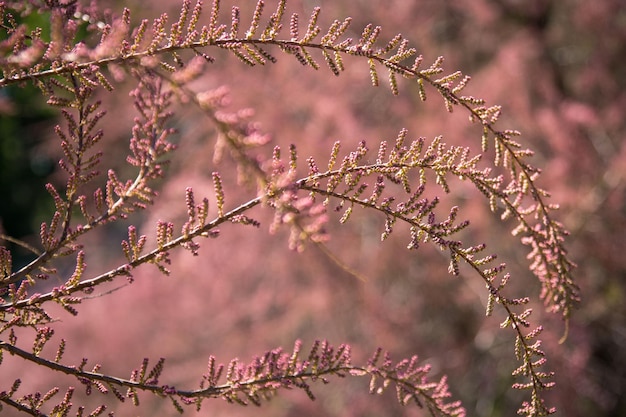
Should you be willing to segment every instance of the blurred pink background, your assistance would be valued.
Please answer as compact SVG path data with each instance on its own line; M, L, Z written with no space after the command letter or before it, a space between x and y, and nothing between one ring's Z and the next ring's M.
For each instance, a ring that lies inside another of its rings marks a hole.
M244 361L280 345L289 350L296 339L304 340L304 350L317 339L352 344L355 361L365 361L379 345L398 359L415 354L433 365L435 375L448 374L452 393L464 402L469 415L509 416L517 409L521 394L510 389L515 364L512 332L499 330L500 311L485 319L486 292L480 278L463 269L460 278L448 275L446 257L424 244L416 253L407 251L408 231L399 226L388 241L379 243L384 219L358 210L345 225L338 224L340 214L331 213L329 246L344 263L367 278L363 282L347 273L312 244L302 253L288 251L287 229L270 236L271 211L259 207L249 214L263 223L259 229L231 224L224 226L218 239L202 241L199 258L182 251L172 252L172 275L166 278L150 265L136 271L135 282L104 296L84 301L76 319L59 310L55 339L68 339L65 362L78 364L83 356L103 365L102 371L128 378L144 357L168 359L161 382L181 388L196 388L210 354L226 363L235 356ZM473 77L466 92L504 107L498 127L523 131L522 142L537 152L533 162L544 170L538 183L553 193L553 201L561 204L560 219L572 233L567 245L579 268L576 273L583 297L581 308L574 313L566 343L558 345L565 326L536 303L532 320L547 327L543 337L550 370L555 370L557 387L546 396L562 416L619 416L626 411L626 328L624 298L626 273L625 114L626 4L621 0L606 0L601 2L485 0L466 2L424 0L288 1L288 12L300 12L303 26L314 5L322 6L321 25L324 29L335 19L353 16L350 36L357 38L366 23L381 25L383 42L401 32L424 57L426 66L443 54L447 71L460 70ZM393 141L401 128L409 129L409 138L443 136L446 143L480 147L481 127L469 124L463 110L448 114L440 97L431 89L426 103L420 102L417 87L402 79L399 97L393 97L386 85L386 73L380 69L381 87L371 87L366 60L345 58L346 72L336 79L325 66L316 72L277 50L278 64L250 68L222 51L207 51L217 59L193 86L199 90L229 86L232 112L249 107L255 110L254 120L273 139L257 153L268 160L275 144L287 151L289 144L296 144L302 164L310 154L323 167L333 142L341 139L346 153L364 139L374 152L381 140ZM210 122L192 108L182 108L175 119L180 148L172 157L171 179L162 185L157 205L140 216L141 232L153 239L157 219L173 221L178 231L185 218L184 189L192 186L198 202L205 195L213 202L211 172L221 171L228 209L255 197L255 190L239 186L226 156L220 165L213 164L214 132ZM205 401L201 416L318 416L428 415L424 409L398 406L392 392L381 397L368 395L368 381L350 378L312 386L318 400L312 403L303 392L283 393L260 408L231 406L220 400ZM460 216L473 222L463 236L467 244L484 242L506 262L512 275L511 291L538 299L539 285L528 269L527 250L489 210L487 200L466 184L453 184L441 207L462 206ZM119 242L126 234L122 224L88 238L88 273L99 274L123 262ZM111 148L121 153L133 120L124 86L104 100L113 104L103 122ZM50 373L27 369L21 361L5 356L3 381L21 375L25 386L45 391L64 380ZM141 409L108 400L109 410L120 416L178 415L169 403L143 394ZM178 2L99 2L119 15L123 4L131 8L134 23L167 9L174 19ZM241 0L243 29L255 3ZM231 1L222 1L222 21L228 25ZM85 401L95 406L104 400L95 394ZM266 1L268 17L276 2ZM125 284L121 279L106 289ZM53 357L52 342L45 352ZM197 415L190 407L184 415Z

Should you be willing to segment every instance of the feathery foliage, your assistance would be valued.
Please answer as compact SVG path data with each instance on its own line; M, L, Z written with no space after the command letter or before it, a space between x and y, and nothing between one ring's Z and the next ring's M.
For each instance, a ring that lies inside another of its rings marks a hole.
M264 0L258 1L251 19L246 23L237 7L225 13L216 0L206 12L202 1L184 0L178 17L172 22L166 14L152 21L135 21L127 8L107 25L91 15L77 2L5 2L0 4L3 31L0 88L32 82L40 89L49 106L59 108L63 120L55 129L64 156L59 162L66 179L65 187L45 186L54 203L53 217L42 225L35 260L16 270L9 249L0 246L0 351L77 379L90 394L93 389L139 405L138 392L149 392L170 400L179 412L189 405L200 409L205 399L222 398L232 403L257 405L286 388L298 388L314 399L311 383L334 376L370 376L372 394L394 385L401 405L413 402L436 416L465 416L461 403L449 400L447 378L432 382L427 365L418 364L417 356L394 363L379 350L367 365L352 365L349 346L334 347L318 341L303 360L299 341L290 354L276 348L244 364L235 359L227 365L218 365L212 356L198 389L183 390L162 383L163 358L151 366L148 358L126 379L110 375L97 365L63 363L64 341L60 343L54 360L42 356L43 347L53 338L54 320L46 308L52 301L77 316L83 298L101 284L123 277L132 283L134 268L153 263L163 274L170 274L170 252L180 247L198 256L201 238L219 238L218 226L228 222L259 227L260 223L247 215L252 207L264 205L275 212L270 230L288 226L291 232L289 247L302 251L308 241L321 244L330 236L328 211L340 211L342 224L358 209L384 217L381 240L387 239L399 223L408 226L408 251L430 243L447 253L449 273L459 275L463 263L484 283L488 295L487 316L500 307L506 316L501 328L509 328L515 341L515 388L529 392L518 412L529 417L552 414L555 410L544 403L543 392L554 385L540 341L542 327L530 322L529 296L512 297L504 291L511 275L484 244L461 242L459 232L471 226L469 221L458 219L463 207L452 207L442 219L438 198L425 198L425 189L454 194L453 178L468 183L482 193L491 211L516 222L512 231L529 249L530 269L541 285L540 297L549 309L568 320L580 296L572 275L574 265L563 248L567 232L554 216L557 206L548 202L549 193L536 183L541 170L529 161L533 153L518 141L519 132L496 127L501 108L462 93L470 78L459 71L446 73L442 56L428 66L401 34L381 43L381 26L366 25L358 39L347 37L352 19L336 20L326 29L317 24L321 9L316 7L303 26L300 15L287 16L286 0L279 0L269 17ZM291 55L300 65L341 75L345 68L344 58L351 56L368 68L372 85L378 86L384 72L392 95L398 95L404 78L408 88L417 88L422 101L433 93L442 98L446 111L465 111L477 129L481 152L472 153L470 147L448 146L441 137L411 139L404 128L392 142L381 141L373 154L364 141L348 152L337 141L323 165L311 157L302 162L295 144L286 152L278 146L264 160L253 153L270 140L241 118L223 113L221 91L195 91L190 85L215 58L209 54L221 48L246 66L273 64L282 55ZM120 242L125 261L104 273L92 276L86 263L91 250L80 242L88 232L150 208L157 197L154 184L167 178L165 166L177 147L169 120L174 99L194 104L219 131L216 154L229 153L240 182L255 187L253 197L240 205L231 204L221 173L213 172L214 199L198 199L191 187L185 190L186 221L179 230L173 222L162 220L157 223L153 248L135 224L128 226L128 237ZM136 87L131 93L136 113L126 159L135 176L129 177L103 165L105 133L100 126L105 113L97 94L115 92L120 79L135 79ZM53 388L46 393L19 394L20 380L0 389L0 405L32 415L84 415L84 408L71 402L74 388ZM40 293L33 290L41 280L63 275L54 265L62 258L75 257L73 273L50 291ZM50 33L17 22L35 12L50 16ZM18 327L32 330L32 349L23 334L15 335ZM88 415L95 416L105 412L104 404ZM493 149L494 159L487 161L488 149Z

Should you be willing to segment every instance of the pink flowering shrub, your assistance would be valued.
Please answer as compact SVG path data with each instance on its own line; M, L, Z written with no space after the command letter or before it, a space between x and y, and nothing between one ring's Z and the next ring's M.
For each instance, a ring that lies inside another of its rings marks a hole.
M343 19L339 5L290 12L284 2L260 2L231 8L219 1L208 4L186 2L170 17L142 9L107 12L81 3L5 2L1 87L33 83L61 116L45 152L58 156L60 169L46 186L55 207L36 240L22 241L6 235L1 252L0 354L2 409L34 415L158 414L184 412L245 413L229 403L261 405L273 415L391 413L396 402L408 414L459 415L494 412L486 398L508 396L522 415L547 415L562 407L560 375L586 366L585 353L577 350L571 364L549 355L562 349L557 342L571 326L569 337L584 337L570 321L579 296L556 207L542 184L552 184L559 201L569 202L571 185L558 179L574 175L563 129L596 124L595 111L572 100L559 110L530 104L536 97L508 93L526 75L514 51L535 52L533 36L515 38L492 60L501 62L473 79L445 68L436 48L447 49L420 36L417 50L401 35L390 37L362 17ZM491 101L522 109L517 120L542 156L538 162L517 131L501 128L514 120ZM563 160L539 176L547 152L532 137L548 132ZM502 14L530 13L523 18L541 25L542 6L519 12L514 6L502 6ZM494 10L479 4L466 12L484 23L495 22ZM396 3L377 18L383 23L415 11ZM33 28L23 21L36 12L50 16L50 28ZM16 245L34 253L24 266L12 262ZM492 358L468 373L465 364L484 356ZM481 320L477 307L496 317ZM367 376L369 387L350 382ZM382 394L381 400L363 398L369 393ZM538 84L536 94L552 94ZM259 123L247 104L259 110ZM579 159L587 168L595 161ZM561 327L551 317L565 319Z

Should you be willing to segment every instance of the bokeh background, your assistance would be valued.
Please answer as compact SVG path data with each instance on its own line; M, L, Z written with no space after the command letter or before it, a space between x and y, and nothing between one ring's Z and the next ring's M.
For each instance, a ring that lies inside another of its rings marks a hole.
M513 416L521 396L510 389L514 359L512 334L498 328L500 313L484 318L485 289L479 278L465 271L459 278L448 275L446 257L426 246L415 252L407 252L408 234L400 227L387 242L379 243L383 219L358 211L345 226L331 216L329 248L348 266L367 279L359 281L313 245L300 254L288 250L287 231L268 234L271 212L261 208L250 214L263 223L259 230L234 224L222 227L220 238L203 242L199 258L182 251L172 253L172 276L164 277L153 266L138 270L134 284L112 283L112 293L84 301L76 319L58 310L55 340L68 339L66 361L77 364L83 356L103 365L103 371L125 377L146 358L167 357L163 383L192 388L198 384L210 354L225 362L238 356L243 362L278 345L290 349L297 338L309 347L317 338L352 345L355 362L366 360L379 345L390 352L395 360L415 354L433 365L434 375L448 374L453 394L463 401L471 416ZM357 38L367 22L383 26L382 41L402 32L429 64L439 55L445 56L445 68L451 72L458 69L473 77L467 92L504 107L499 127L522 130L522 141L537 152L533 162L544 170L539 181L561 205L560 219L572 233L566 247L579 266L576 274L584 299L571 320L567 342L557 344L564 331L563 321L546 313L539 301L534 306L533 322L545 324L544 344L558 387L547 395L563 416L622 416L626 414L626 308L623 303L626 289L626 111L626 3L622 1L479 0L463 2L444 0L289 0L288 11L301 13L302 25L315 5L322 6L321 27L350 15L353 19L350 36ZM378 89L370 85L367 61L346 58L346 72L336 78L325 68L315 71L276 51L277 65L250 68L222 51L206 51L217 59L192 87L202 90L229 86L232 113L247 107L255 110L254 120L273 140L255 152L267 159L274 145L296 144L303 162L311 154L323 165L333 142L340 139L347 151L363 139L375 150L381 140L393 141L400 128L408 128L410 137L443 135L446 142L478 148L481 132L461 110L449 115L433 90L423 104L414 85L400 79L400 96L393 97L382 81ZM54 206L42 186L47 181L64 184L62 173L56 166L58 140L50 133L58 115L46 108L36 89L8 87L0 94L0 227L4 233L36 244L40 222L48 220ZM228 157L216 165L213 159L216 136L209 121L190 107L181 108L174 120L180 149L173 155L169 180L158 186L161 196L155 207L130 219L152 237L157 219L184 223L184 189L190 185L198 196L213 196L211 172L221 171L229 208L253 198L255 190L238 185ZM330 415L344 416L425 415L426 411L397 405L393 394L376 397L368 395L368 382L350 378L312 387L319 400L312 402L301 392L284 393L261 408L231 406L219 400L209 401L198 415L273 416ZM484 242L506 262L513 276L511 287L519 294L538 298L539 285L528 270L527 250L489 210L487 201L465 184L455 184L456 191L443 199L443 206L461 205L461 216L473 221L466 242ZM116 93L101 96L109 113L102 123L106 133L106 162L131 175L124 166L125 150L133 115L127 85L121 84ZM122 263L119 241L125 237L128 223L116 223L86 238L88 273L98 274ZM0 390L20 375L25 387L46 391L55 384L77 383L5 357ZM99 1L99 5L117 15L125 5L132 9L134 22L166 12L178 16L177 1ZM122 408L114 399L107 404L118 415L176 415L176 411L163 401L142 395L143 409ZM244 28L255 2L240 0ZM228 24L232 1L222 1L222 21ZM18 267L30 256L12 245ZM98 405L104 399L95 395L85 401ZM268 16L276 2L267 1Z

